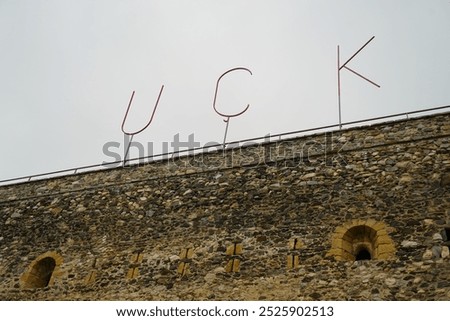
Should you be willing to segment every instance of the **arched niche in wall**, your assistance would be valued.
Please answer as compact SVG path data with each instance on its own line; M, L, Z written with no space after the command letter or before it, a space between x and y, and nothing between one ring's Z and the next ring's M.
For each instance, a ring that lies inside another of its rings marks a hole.
M63 261L62 257L55 252L47 252L37 257L29 266L25 272L22 276L20 280L22 288L44 288L53 284L55 278L59 273L59 268Z
M395 254L395 246L388 234L388 228L385 223L370 219L366 220L354 220L346 223L341 226L337 227L332 236L331 243L331 248L326 256L333 256L338 260L343 260L352 261L376 259L380 260L393 258Z

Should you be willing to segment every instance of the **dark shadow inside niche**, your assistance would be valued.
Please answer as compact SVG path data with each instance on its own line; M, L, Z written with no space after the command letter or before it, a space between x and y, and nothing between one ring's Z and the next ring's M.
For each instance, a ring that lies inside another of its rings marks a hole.
M450 241L450 227L446 227L446 229L445 227L442 233L443 239L445 241Z
M371 260L371 256L370 252L366 249L365 248L361 248L356 255L355 258L356 261L367 260Z
M47 287L49 283L54 270L56 265L56 263L54 259L50 257L46 257L35 264L30 272L27 282L28 288L42 288Z

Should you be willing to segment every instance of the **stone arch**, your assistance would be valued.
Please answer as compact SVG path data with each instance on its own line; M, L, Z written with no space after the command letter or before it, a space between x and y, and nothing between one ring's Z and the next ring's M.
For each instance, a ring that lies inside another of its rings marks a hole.
M354 220L346 223L341 226L337 227L332 237L332 244L327 256L333 256L338 260L345 260L352 261L359 260L376 259L380 260L393 258L395 254L395 247L393 242L387 233L388 228L385 223L376 221L371 218L366 220Z
M25 272L20 279L22 288L44 288L52 285L55 279L59 274L59 268L63 261L62 257L55 252L48 252L39 256L33 260Z

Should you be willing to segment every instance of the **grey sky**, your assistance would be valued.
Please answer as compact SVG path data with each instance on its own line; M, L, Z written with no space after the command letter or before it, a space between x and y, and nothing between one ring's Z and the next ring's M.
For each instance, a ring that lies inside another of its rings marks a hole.
M348 121L450 104L450 4L449 0L313 1L292 0L262 1L163 0L159 1L107 0L103 1L73 0L0 0L0 131L2 139L0 179L110 161L102 152L102 146L109 141L123 142L120 126L132 90L137 91L126 128L132 130L140 128L146 123L162 83L166 86L152 126L134 139L144 143L153 141L157 153L163 141L170 142L177 132L184 141L192 132L202 144L211 141L221 142L225 124L211 108L216 79L229 68L243 66L252 70L253 76L243 73L229 74L223 84L218 102L222 110L236 113L249 102L250 110L230 123L229 141L337 123L338 119L336 87L336 46L340 44L342 60L346 59L371 37L376 38L348 65L382 86L378 89L346 71L342 72L342 91L343 121Z

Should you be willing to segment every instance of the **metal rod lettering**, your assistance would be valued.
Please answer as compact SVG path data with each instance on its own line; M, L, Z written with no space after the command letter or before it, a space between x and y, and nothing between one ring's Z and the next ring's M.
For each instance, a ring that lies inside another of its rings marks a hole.
M340 57L339 44L337 47L337 65L338 83L338 103L339 121L339 129L343 128L342 127L341 114L341 95L340 72Z
M338 102L339 124L339 129L342 129L341 100L341 85L340 72L342 68L344 68L363 79L377 87L380 88L380 85L379 85L355 71L346 66L349 62L375 38L375 36L373 36L358 50L341 66L340 63L340 49L338 44L337 49L337 70L338 76L337 74L338 90Z
M151 123L154 117L161 96L164 88L164 85L162 85L156 102L152 113L149 122L141 129L137 131L133 132L128 132L124 130L124 125L128 116L129 111L131 106L135 91L133 91L127 108L122 124L121 129L124 134L129 135L135 135L145 130Z
M363 49L375 38L375 36L371 36L373 37L369 39L361 48L346 61L339 69L341 69L348 63Z
M229 125L230 119L230 117L228 117L226 121L225 119L224 122L226 122L226 126L223 142L223 147L225 148L226 139Z
M127 119L130 108L135 94L135 91L132 92L127 109L122 122L121 129L124 134L128 136L131 136L131 138L126 149L125 156L124 154L123 166L127 165L126 164L129 151L134 135L138 134L145 130L151 123L152 122L157 108L164 88L164 85L162 85L157 99L150 118L148 122L144 127L139 130L132 132L125 131L124 126Z
M358 76L374 85L379 88L380 88L380 85L377 84L369 79L365 77L353 70L346 66L343 67L348 70Z
M124 157L123 166L126 166L127 159L129 151L132 141L134 137L134 135L130 135L131 137L127 147L126 150Z
M250 106L248 103L244 110L235 114L227 114L219 112L216 107L217 96L219 87L219 84L222 78L227 74L231 72L239 70L243 70L249 72L252 76L252 72L247 68L243 67L237 67L229 70L222 74L218 79L216 83L216 85L213 102L213 108L216 113L221 116L226 118L225 122L227 123L225 131L223 143L223 147L225 148L226 138L227 135L230 118L239 116L246 112Z

